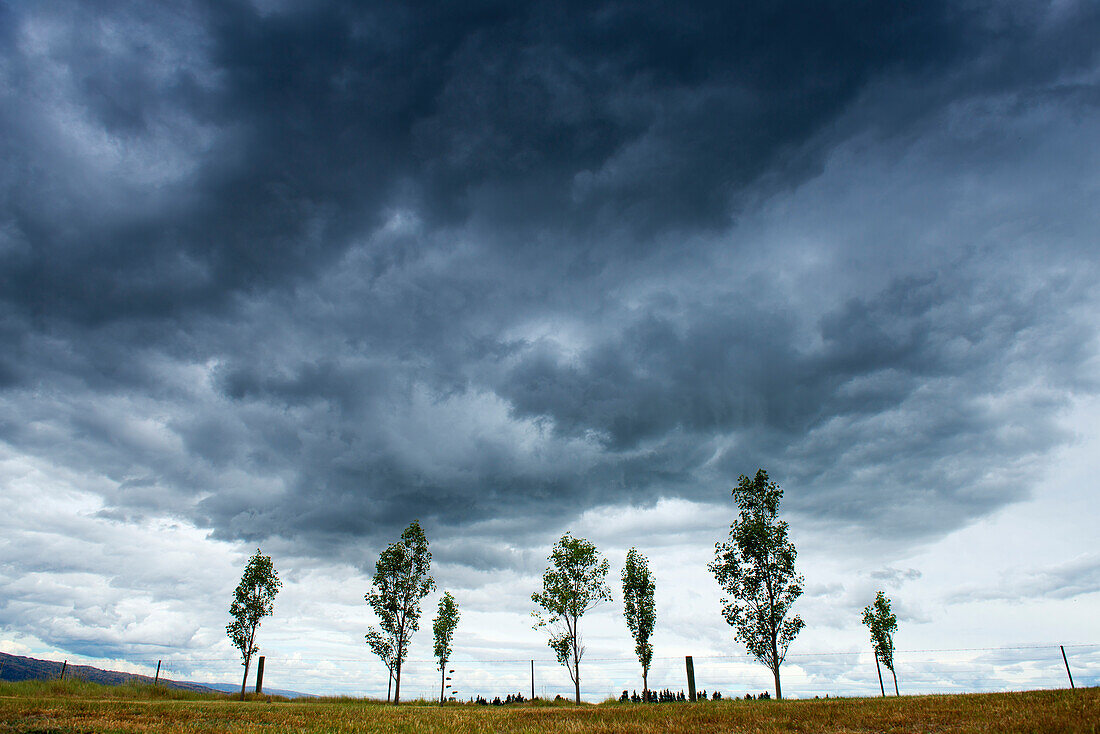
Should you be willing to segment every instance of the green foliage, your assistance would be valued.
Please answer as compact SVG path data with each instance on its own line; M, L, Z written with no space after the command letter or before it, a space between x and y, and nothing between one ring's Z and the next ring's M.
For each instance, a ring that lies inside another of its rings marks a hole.
M226 628L227 634L234 645L242 653L242 664L247 670L251 657L260 649L255 643L255 633L263 617L271 615L275 598L282 585L270 557L262 555L258 548L256 553L249 559L240 582L234 593L233 599L229 611L233 621Z
M378 630L371 626L365 636L366 644L372 652L379 657L392 676L396 661L394 654L394 649L392 639L384 635Z
M874 652L883 665L893 673L894 669L894 648L893 637L897 630L897 620L895 615L891 612L890 601L880 589L876 595L874 603L863 610L862 620L864 625L868 627Z
M410 636L418 630L422 599L435 588L435 582L429 574L431 557L426 536L418 522L414 520L402 533L398 542L390 545L380 554L372 581L372 590L364 596L379 620L379 631L372 627L366 636L367 643L385 662L387 658L379 652L385 645L375 649L379 639L389 644L388 656L392 662L387 667L394 673L395 689L394 701L399 700L401 666L407 655Z
M454 631L459 621L459 610L453 596L448 592L444 592L437 609L437 615L433 621L434 653L438 661L441 674L440 703L444 703L445 695L446 665L452 653L451 643Z
M622 588L626 621L635 641L635 651L643 670L643 681L647 681L648 672L652 661L653 651L649 639L652 634L656 621L655 598L655 583L648 566L648 559L638 552L636 548L630 548L622 574ZM643 683L643 688L647 688L647 683Z
M543 609L532 612L536 620L535 628L549 627L549 645L560 663L566 667L575 686L577 703L580 701L580 683L579 664L584 652L578 628L580 618L588 611L602 602L611 600L611 594L605 580L610 568L608 561L602 558L593 544L582 538L574 538L567 532L555 545L549 558L551 565L543 574L543 592L532 594L532 600Z
M452 653L451 643L454 631L458 623L460 616L458 606L450 592L445 592L440 600L437 611L437 615L433 621L434 653L439 663L440 670L444 669Z
M795 573L796 550L788 538L788 524L777 519L783 491L761 468L752 480L742 474L732 493L739 510L738 520L732 524L728 541L716 544L715 560L708 566L728 596L722 599L724 616L750 654L773 671L777 697L781 697L779 670L791 643L805 625L798 615L788 618L789 609L803 591L804 578Z

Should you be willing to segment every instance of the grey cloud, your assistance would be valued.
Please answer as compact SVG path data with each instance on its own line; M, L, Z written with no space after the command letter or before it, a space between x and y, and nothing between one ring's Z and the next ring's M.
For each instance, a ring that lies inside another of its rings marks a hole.
M829 295L813 302L792 272L805 264L740 225L747 211L782 199L822 174L830 155L863 134L890 141L868 155L908 156L934 189L947 174L906 136L1000 154L968 141L974 129L928 131L957 105L992 105L988 126L1007 129L1034 104L1061 121L1092 102L1085 91L1064 100L1058 92L1095 68L1095 51L1083 40L1099 21L1086 3L1048 11L925 5L854 10L843 4L662 8L542 5L368 8L329 2L264 15L245 2L184 7L119 3L100 11L52 6L10 8L4 39L0 237L0 332L10 349L0 363L0 436L9 445L94 477L105 517L134 518L163 512L191 520L221 539L278 539L367 568L370 551L420 516L455 563L487 568L517 567L511 554L453 538L490 517L504 542L557 527L592 507L682 497L708 504L724 497L738 474L766 465L788 489L788 508L799 515L913 541L946 532L1027 494L1033 463L1063 441L1056 417L1072 395L1096 390L1084 366L1095 352L1095 327L1073 311L1092 308L1090 243L1070 231L1050 262L1029 271L1002 261L1047 251L1030 237L1046 220L1007 226L1001 247L952 242L930 247L918 267L923 237L877 243L872 266L845 267L860 233L838 232L840 255L812 278ZM980 187L993 187L976 154L961 161ZM867 220L904 217L911 203L895 200ZM953 237L982 239L981 226L963 222ZM1063 216L1088 231L1088 213Z
M962 603L992 600L1002 600L1016 602L1041 599L1069 599L1100 591L1100 558L1095 554L1084 554L1070 561L1050 566L1026 569L1010 577L1003 578L991 585L976 585L961 589L947 598L950 603Z

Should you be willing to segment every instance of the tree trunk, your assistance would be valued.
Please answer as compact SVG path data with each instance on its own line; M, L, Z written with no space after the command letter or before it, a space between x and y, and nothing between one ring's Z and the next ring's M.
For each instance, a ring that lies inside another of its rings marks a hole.
M878 678L880 683L880 691L883 698L885 695L879 660L877 652L876 651L874 655L876 664L876 670L878 674Z
M777 700L782 700L780 677L780 659L778 653L777 645L778 629L773 628L771 636L771 655L772 668L776 690L776 696ZM769 596L771 595L769 585Z
M648 686L647 681L648 671L643 669L643 700L648 703Z
M245 695L249 671L250 661L250 656L245 658L245 665L244 676L242 682L242 686L240 696L240 700L243 701L245 700Z
M898 691L898 687L897 683L896 674L893 668L891 668L891 673L893 677L894 684L895 690L895 695L900 697L900 693Z
M581 704L580 691L579 658L580 656L578 622L576 615L573 616L573 637L572 641L574 666L575 700L577 704Z
M400 682L401 670L401 661L399 657L396 666L394 689L393 704L397 705L399 702Z
M389 673L387 691L387 697L386 702L390 704L391 698L393 679L393 673L392 669L388 671Z
M446 663L445 660L441 666L441 683L440 704L442 705L444 702L444 697L446 674Z

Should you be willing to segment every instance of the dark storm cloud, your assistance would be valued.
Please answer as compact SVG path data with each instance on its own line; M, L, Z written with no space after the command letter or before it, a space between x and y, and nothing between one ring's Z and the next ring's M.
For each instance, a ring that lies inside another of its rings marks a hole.
M763 465L790 487L790 507L804 515L914 538L944 532L1027 494L1029 464L1063 440L1056 418L1075 393L1096 390L1084 368L1096 348L1094 327L1074 311L1089 306L1088 272L1088 201L1066 211L1049 259L1030 271L1011 266L1048 246L1028 238L1050 222L1010 222L1009 241L988 245L979 217L964 217L914 266L923 238L876 243L869 257L846 230L820 274L797 276L806 255L740 228L757 209L823 175L834 152L864 135L903 158L907 142L942 136L947 153L922 151L900 170L928 173L891 212L860 210L859 223L902 218L966 163L980 187L994 185L979 156L1012 156L1046 134L1027 115L1045 113L1058 140L1095 101L1097 9L1090 4L1014 7L932 3L606 4L158 4L117 2L108 6L10 5L0 19L0 196L0 386L5 404L0 439L91 477L113 517L174 512L228 539L284 538L365 564L376 542L419 515L447 534L498 517L483 539L536 535L590 506L674 496L720 500L738 474ZM454 557L491 568L517 561L471 544L454 544ZM858 284L844 282L847 260L872 262ZM1054 170L1041 175L1085 182L1089 172Z

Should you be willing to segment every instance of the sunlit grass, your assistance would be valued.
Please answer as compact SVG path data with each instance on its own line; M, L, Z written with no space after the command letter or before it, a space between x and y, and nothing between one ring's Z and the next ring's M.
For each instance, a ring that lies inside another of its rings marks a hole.
M787 701L722 700L697 703L572 705L561 701L492 706L415 701L395 707L373 699L337 698L288 700L254 694L243 703L231 694L199 694L140 685L109 687L75 681L0 683L0 732L173 732L228 731L245 733L267 731L324 732L422 732L433 734L498 732L505 734L530 732L624 734L739 732L1097 732L1100 727L1100 688L1013 693Z

